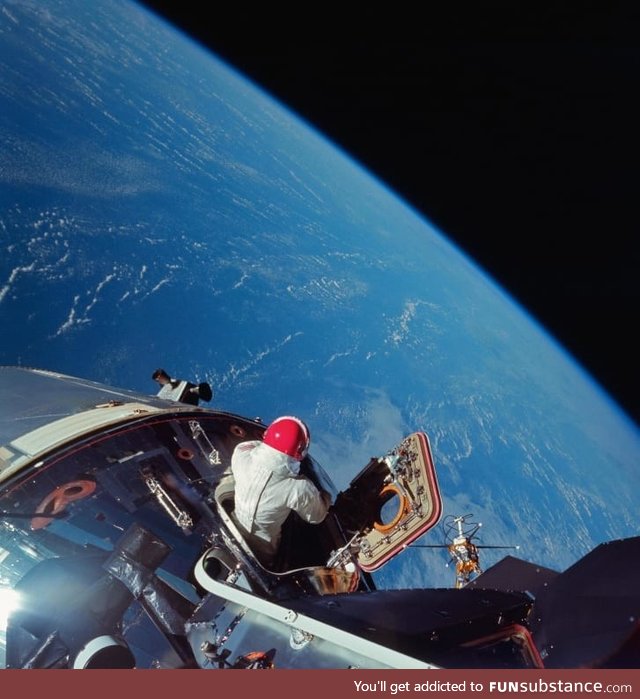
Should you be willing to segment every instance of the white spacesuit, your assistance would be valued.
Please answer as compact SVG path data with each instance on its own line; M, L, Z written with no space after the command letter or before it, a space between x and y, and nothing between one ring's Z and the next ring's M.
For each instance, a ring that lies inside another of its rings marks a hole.
M231 466L235 482L235 518L253 551L265 566L270 567L273 563L280 543L282 526L291 511L296 512L304 521L315 524L324 521L330 504L330 496L326 493L321 493L309 479L299 475L300 461L303 457L309 442L302 450L290 447L287 435L287 425L283 425L282 420L292 421L297 419L286 417L274 422L267 430L263 441L249 441L238 444L232 456Z

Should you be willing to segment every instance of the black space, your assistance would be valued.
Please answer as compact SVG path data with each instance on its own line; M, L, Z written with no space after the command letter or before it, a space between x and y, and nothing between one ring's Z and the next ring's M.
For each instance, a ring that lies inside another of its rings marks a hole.
M415 11L368 6L359 17L345 17L344 9L309 6L286 12L263 7L258 14L246 5L220 13L204 2L150 0L144 4L187 33L305 119L403 197L488 272L557 338L639 425L637 322L640 292L637 212L640 153L640 14L633 2L461 3L415 5Z

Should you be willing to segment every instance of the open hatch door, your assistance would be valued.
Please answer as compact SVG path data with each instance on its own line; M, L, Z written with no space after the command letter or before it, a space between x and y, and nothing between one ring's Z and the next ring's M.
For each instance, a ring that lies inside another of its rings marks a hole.
M352 481L348 489L338 494L333 510L357 554L358 562L363 571L370 572L378 569L410 543L437 524L441 516L442 502L428 438L424 432L417 432L409 435L385 456L372 458L364 469Z

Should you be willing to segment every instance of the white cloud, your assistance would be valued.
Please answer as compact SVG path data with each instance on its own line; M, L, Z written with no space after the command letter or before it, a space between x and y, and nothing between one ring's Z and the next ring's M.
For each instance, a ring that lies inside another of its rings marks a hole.
M339 405L335 405L335 417L331 426L326 426L314 432L312 451L315 458L320 462L339 489L344 489L372 457L384 455L398 444L410 431L404 421L399 408L393 404L389 396L383 390L370 390L368 400L355 408L347 406L341 417L341 409Z

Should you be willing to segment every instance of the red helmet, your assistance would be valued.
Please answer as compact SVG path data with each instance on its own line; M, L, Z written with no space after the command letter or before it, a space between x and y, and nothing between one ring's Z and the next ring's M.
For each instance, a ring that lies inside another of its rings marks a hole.
M276 419L266 429L263 436L263 441L272 448L300 461L306 456L310 442L310 436L308 428L303 421L295 417L289 416L284 416Z

